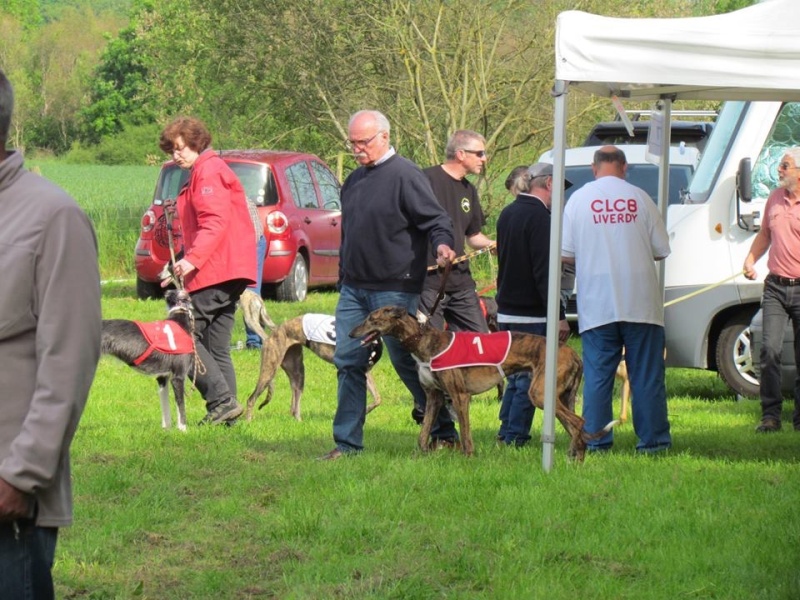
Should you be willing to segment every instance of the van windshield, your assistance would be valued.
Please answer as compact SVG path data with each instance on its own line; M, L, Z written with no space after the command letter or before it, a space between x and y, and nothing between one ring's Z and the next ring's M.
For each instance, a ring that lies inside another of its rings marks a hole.
M659 169L658 165L648 164L628 164L626 181L646 191L653 200L658 204L658 189ZM692 167L688 165L677 165L671 164L670 167L668 204L677 204L681 202L681 191L687 189L692 176ZM568 200L573 192L594 178L591 166L583 165L581 166L566 166L565 171L565 176L574 185L565 191L565 200Z
M747 103L742 101L728 101L723 104L712 132L705 145L697 169L689 187L689 193L686 202L694 204L703 203L707 200L711 190L718 176L719 170L733 140L745 111Z

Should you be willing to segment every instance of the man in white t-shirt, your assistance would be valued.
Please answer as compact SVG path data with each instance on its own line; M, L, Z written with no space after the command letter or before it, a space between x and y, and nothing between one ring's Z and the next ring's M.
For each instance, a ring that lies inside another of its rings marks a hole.
M650 453L665 450L672 445L666 400L664 350L665 343L663 297L655 262L664 259L670 252L667 232L656 205L647 193L625 181L627 164L624 152L613 146L604 146L595 153L593 164L595 179L574 192L565 207L562 259L576 264L578 288L578 311L584 363L584 390L583 413L586 432L597 432L613 419L612 398L616 370L622 357L623 347L634 400L632 411L634 430L638 438L637 451ZM602 438L589 444L590 451L609 450L613 443L613 431Z

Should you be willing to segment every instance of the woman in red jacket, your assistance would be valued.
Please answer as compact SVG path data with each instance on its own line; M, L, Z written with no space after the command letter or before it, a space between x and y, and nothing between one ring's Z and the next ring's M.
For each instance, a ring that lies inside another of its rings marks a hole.
M159 146L164 152L171 155L177 166L190 171L189 178L177 197L177 209L183 235L184 255L174 264L174 275L184 280L185 288L191 295L194 309L197 350L206 371L194 373L196 385L206 402L208 412L200 424L230 423L243 412L236 399L236 379L230 355L230 345L237 300L244 289L256 281L256 247L244 190L235 174L211 148L211 134L200 120L189 117L178 117L162 130Z

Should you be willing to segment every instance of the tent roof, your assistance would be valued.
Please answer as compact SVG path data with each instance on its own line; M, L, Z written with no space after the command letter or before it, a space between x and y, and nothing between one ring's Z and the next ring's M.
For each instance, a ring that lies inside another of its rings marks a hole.
M691 18L654 19L604 17L578 11L565 11L558 16L556 39L556 78L598 95L643 100L657 99L666 95L676 99L749 100L800 100L800 36L798 30L800 7L798 0L768 0L743 9L722 15Z

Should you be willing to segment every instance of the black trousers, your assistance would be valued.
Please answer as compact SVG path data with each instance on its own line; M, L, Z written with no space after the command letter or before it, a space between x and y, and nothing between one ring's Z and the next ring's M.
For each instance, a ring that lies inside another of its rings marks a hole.
M235 319L236 304L247 283L242 280L233 280L195 291L191 294L195 324L194 334L197 341L197 353L204 366L204 371L190 374L204 399L208 410L212 409L222 402L230 398L236 399L237 393L236 378L230 354L230 345Z

